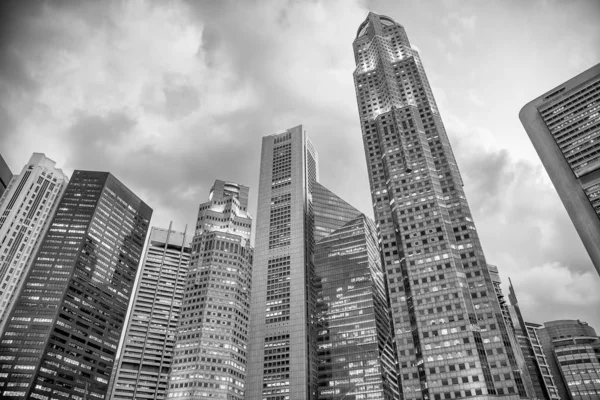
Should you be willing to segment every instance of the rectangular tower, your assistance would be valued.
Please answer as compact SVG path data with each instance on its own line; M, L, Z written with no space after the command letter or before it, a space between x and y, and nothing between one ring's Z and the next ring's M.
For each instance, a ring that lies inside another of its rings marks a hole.
M514 399L527 395L478 236L464 193L462 180L418 52L410 44L404 28L389 17L370 13L360 26L353 44L356 65L354 79L375 217L387 276L398 351L401 384L405 399L428 399L437 400L472 396L509 398Z
M182 303L183 291L191 254L191 235L172 230L170 225L168 229L153 227L150 232L126 330L113 384L113 390L109 398L114 400L137 399L165 399L169 374L171 369L175 337Z
M600 63L530 102L521 109L519 117L570 217L597 271L600 275Z
M167 397L181 399L215 398L233 400L243 400L247 365L247 353L253 249L250 245L252 218L247 212L249 187L217 179L210 191L209 201L200 204L199 208L190 264L184 287L182 307L176 339Z
M0 397L7 399L31 398L44 400L52 398L78 399L89 398L103 399L106 393L134 282L152 210L110 173L75 170L61 200L28 273L25 282L9 315L5 330L0 338L0 355L4 363L0 375Z
M317 154L300 125L281 133L263 137L260 170L255 255L252 293L247 392L246 399L280 400L291 399L316 399L316 356L314 342L313 310L315 298L311 283L314 278L314 267L312 257L314 249L313 225L314 221L312 197L317 177Z
M22 286L27 270L33 259L54 213L68 182L67 176L59 169L55 168L55 162L47 158L44 154L34 153L19 175L13 179L0 199L0 264L0 334L4 329L7 317Z

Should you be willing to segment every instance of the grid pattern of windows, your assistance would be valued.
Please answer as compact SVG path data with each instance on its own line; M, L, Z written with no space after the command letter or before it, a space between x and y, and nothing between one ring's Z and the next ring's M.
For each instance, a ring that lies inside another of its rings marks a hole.
M290 371L290 334L283 334L281 335L265 337L264 344L263 385L263 400L284 400L289 399Z
M150 233L146 252L135 294L116 374L111 399L119 400L132 399L165 399L168 377L171 366L176 330L182 303L184 281L188 270L191 248L188 237L183 233L153 227Z
M410 44L403 27L386 17L371 13L360 27L353 45L356 63L354 77L375 218L378 230L393 316L402 390L406 399L445 399L483 395L527 396L521 374L462 186L462 180L418 52Z
M243 400L245 387L251 278L253 257L253 249L250 245L251 216L247 214L248 187L217 180L210 192L209 201L200 205L192 250L191 263L185 282L181 310L166 398L193 399L203 397L233 400ZM218 225L211 223L218 220Z
M266 322L267 324L276 322L289 321L290 317L290 268L291 264L289 255L269 260L268 264L267 287L267 293Z
M0 245L0 333L4 328L11 308L23 284L23 279L40 245L40 241L47 229L52 215L67 185L68 179L61 170L55 168L55 163L41 154L34 153L29 162L24 167L20 175L13 179L4 193L0 198L0 237L2 241Z
M600 76L587 82L583 85L570 93L546 104L540 108L541 115L573 172L578 178L590 172L600 168Z
M0 386L4 398L71 399L104 398L112 369L152 210L110 174L101 172L75 171L67 187L26 279L26 283L11 312L8 325L0 341L0 356L12 357L12 362L3 365ZM14 390L5 389L18 381L21 395L14 394Z
M599 217L600 219L600 183L597 183L583 189L590 202L594 210Z
M292 152L291 143L287 143L276 147L273 150L273 158L272 181L272 188L275 189L286 186L291 185L291 160Z
M312 259L314 239L313 235L312 192L316 178L316 154L301 125L280 133L263 137L258 199L256 253L253 273L252 304L249 351L249 367L247 383L246 398L278 400L303 399L316 400L316 358L313 323L314 291L311 284L314 277L314 269ZM271 354L274 349L265 347L271 337L286 336L289 344ZM278 173L286 162L289 166L289 185L279 186L272 184L280 181ZM276 380L273 375L288 375Z
M273 249L279 247L289 246L291 235L291 193L287 193L271 198L271 204L269 222L269 249Z

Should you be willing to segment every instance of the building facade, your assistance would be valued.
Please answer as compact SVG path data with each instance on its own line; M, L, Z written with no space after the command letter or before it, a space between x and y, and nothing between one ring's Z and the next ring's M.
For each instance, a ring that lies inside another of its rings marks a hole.
M263 137L260 170L252 295L247 390L246 399L280 400L293 399L315 399L317 387L314 315L315 294L311 283L314 279L314 241L313 232L314 220L312 196L317 179L317 153L300 125L281 133Z
M249 188L238 184L217 180L210 191L208 202L200 204L195 232L192 245L192 253L189 270L186 278L169 382L167 397L183 399L211 398L233 400L243 400L247 370L247 352L253 253L250 243L252 219L247 210Z
M315 251L315 267L316 275L315 288L317 296L316 312L317 326L318 399L340 400L345 399L372 399L393 400L399 399L398 374L394 336L376 232L373 222L363 215L359 215L318 242ZM336 214L336 209L325 209L326 213Z
M556 384L561 400L591 400L600 398L600 339L594 329L584 322L577 320L558 320L546 322L541 326L537 327L537 333Z
M11 181L3 195L0 195L0 269L0 333L4 328L8 314L24 282L23 278L37 251L40 241L49 225L51 218L68 183L68 178L60 169L55 168L55 162L47 158L44 154L34 153L19 175Z
M139 263L152 210L110 173L75 170L63 195L28 273L23 287L8 317L6 327L0 338L0 356L3 365L0 371L0 397L7 399L103 399L106 393Z
M519 117L570 217L596 269L600 275L600 63L530 102L521 109Z
M116 373L110 398L115 400L138 399L148 399L157 400L165 398L172 361L175 339L182 303L184 284L188 270L191 253L191 241L192 235L172 230L170 225L168 229L153 227L150 232L142 265L134 296L121 351L115 367Z
M13 175L9 167L6 163L1 154L0 155L0 198L8 186L10 182L13 177Z
M462 180L418 52L411 46L403 27L388 17L370 13L359 28L353 46L356 63L354 79L375 217L387 276L399 362L401 385L405 399L444 399L473 396L514 399L527 397L523 379L488 269L487 264L464 192Z

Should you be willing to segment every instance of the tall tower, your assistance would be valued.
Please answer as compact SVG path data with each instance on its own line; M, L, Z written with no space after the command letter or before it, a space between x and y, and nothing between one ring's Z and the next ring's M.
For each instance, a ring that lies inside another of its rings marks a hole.
M152 227L134 296L118 364L112 392L109 398L114 400L137 399L149 399L156 400L165 398L172 359L178 321L182 303L184 284L188 270L191 253L191 235L172 230L170 225L168 229Z
M260 170L254 268L252 293L247 391L246 398L270 400L301 399L316 399L316 357L314 336L313 311L315 296L311 283L314 278L314 266L312 258L314 248L313 227L314 221L312 195L317 179L317 153L300 125L281 133L263 137Z
M354 79L375 217L386 271L398 352L401 383L405 399L447 399L456 397L497 395L501 398L523 398L527 395L487 265L464 193L462 180L418 52L412 48L403 27L388 17L370 13L360 26L353 44L356 65Z
M238 184L217 180L210 191L208 202L200 204L192 250L190 266L185 282L182 306L173 357L167 397L175 397L182 400L205 397L235 400L243 400L246 372L249 315L253 249L250 245L252 218L247 211L249 188Z
M6 327L0 338L0 355L3 365L0 376L0 394L3 399L96 398L101 400L105 396L136 275L152 210L125 186L109 173L75 170L60 201L21 290L7 320Z
M51 218L64 191L68 182L67 176L59 169L55 168L55 162L47 158L44 154L34 153L27 164L23 168L21 174L13 179L0 199L0 277L0 334L3 329L8 315L24 281L23 278L39 246L40 241L49 225Z
M530 102L521 109L519 117L571 219L599 275L600 273L600 63Z

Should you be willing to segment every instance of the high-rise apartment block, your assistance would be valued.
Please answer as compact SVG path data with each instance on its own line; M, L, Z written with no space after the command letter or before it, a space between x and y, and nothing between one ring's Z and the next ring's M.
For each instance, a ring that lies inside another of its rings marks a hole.
M176 334L182 302L184 285L188 270L191 254L191 241L192 235L172 230L170 225L168 229L152 228L149 235L144 260L141 267L118 363L115 367L116 371L112 394L108 397L115 400L138 399L148 399L157 400L165 398L172 361Z
M349 399L371 399L399 400L398 374L394 336L376 232L375 224L361 213L359 215L315 244L315 269L316 273L315 288L317 296L316 313L317 325L318 393L317 398L334 400ZM324 209L327 214L338 215L337 207L330 206Z
M3 158L1 154L0 155L0 195L1 197L13 177L13 175L10 169Z
M436 400L474 396L514 399L527 397L522 374L528 372L520 370L468 204L465 197L462 180L418 52L411 46L404 28L389 17L370 13L360 26L353 44L356 65L354 79L375 217L387 276L399 363L401 386L405 399L429 399Z
M3 364L0 370L0 394L3 399L103 399L106 393L139 263L152 210L110 173L75 170L68 184L28 273L24 284L8 317L5 330L0 338L0 356Z
M34 153L19 175L13 179L0 199L0 333L4 329L7 317L24 281L24 276L37 250L48 225L68 182L67 176L59 169L55 168L55 162L38 153Z
M357 210L318 182L317 154L301 125L263 138L258 199L257 233L253 281L249 354L249 370L246 399L280 400L301 399L336 399L369 398L394 399L398 397L396 357L384 279L372 223Z
M530 102L521 109L519 117L570 217L596 269L600 275L600 63Z
M211 189L208 202L200 204L192 250L190 265L185 284L167 397L182 399L215 398L233 400L243 400L247 370L247 352L253 249L250 244L252 218L247 211L249 188L238 184L217 180Z

